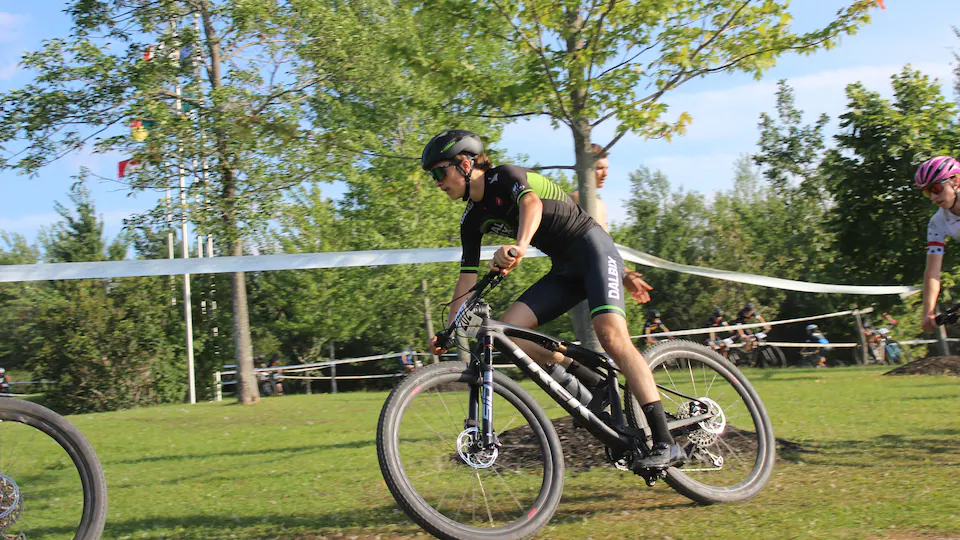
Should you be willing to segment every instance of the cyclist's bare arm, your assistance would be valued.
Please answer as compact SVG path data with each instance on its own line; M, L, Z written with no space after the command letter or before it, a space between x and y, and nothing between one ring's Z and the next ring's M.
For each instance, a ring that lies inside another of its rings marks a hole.
M452 303L450 303L448 317L446 327L453 323L453 319L460 307L470 296L466 293L477 283L478 278L476 273L466 272L462 272L459 277L455 286Z
M763 317L758 314L756 317L760 322L765 324L763 327L764 331L769 332L772 330L772 326L765 323L767 322Z
M542 200L533 192L531 191L521 196L518 202L519 210L519 224L516 245L502 246L498 249L490 263L490 268L498 267L502 269L504 275L517 266L522 259L541 223L543 210ZM509 254L511 248L516 249L518 253L515 258Z
M936 329L935 314L936 303L939 296L941 286L940 277L942 266L943 254L927 253L926 266L924 275L923 288L923 315L922 321L923 329L927 331L932 331Z

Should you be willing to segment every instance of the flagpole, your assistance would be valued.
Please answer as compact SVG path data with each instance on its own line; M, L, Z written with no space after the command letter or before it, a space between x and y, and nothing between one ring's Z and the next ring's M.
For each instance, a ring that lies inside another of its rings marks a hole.
M189 403L196 404L196 395L193 340L192 306L190 280L190 274L183 274L183 295L188 373L188 381ZM186 259L190 257L189 250L189 242L187 218L187 202L185 172L183 167L181 150L182 148L178 138L177 151L177 160L180 192L181 216L182 257ZM175 109L178 115L183 113L181 94L181 86L178 78L176 89ZM179 41L175 40L175 50L167 57L175 59L179 67L180 57L180 46ZM172 21L174 36L178 37L177 23Z

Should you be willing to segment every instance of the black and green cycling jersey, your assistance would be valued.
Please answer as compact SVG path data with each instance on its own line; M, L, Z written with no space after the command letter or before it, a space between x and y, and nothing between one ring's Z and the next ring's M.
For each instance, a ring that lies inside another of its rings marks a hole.
M529 169L511 165L502 165L485 172L483 180L485 184L482 201L469 201L461 219L461 237L462 245L461 272L478 272L481 242L483 234L491 233L516 239L519 226L519 200L529 193L534 193L541 199L543 208L541 222L531 241L532 245L551 257L563 254L572 242L581 238L591 229L598 226L597 222L571 200L559 186L545 177Z

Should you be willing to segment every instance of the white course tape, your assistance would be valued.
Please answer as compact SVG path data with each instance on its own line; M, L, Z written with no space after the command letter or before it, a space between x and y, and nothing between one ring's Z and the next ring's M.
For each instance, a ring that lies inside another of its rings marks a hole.
M897 294L904 296L920 291L920 287L908 286L865 286L837 285L806 282L769 277L732 271L720 270L671 262L630 248L617 245L623 259L642 265L705 277L756 285L765 287L804 292L842 294L877 295Z
M708 327L692 329L653 333L631 336L631 340L643 337L672 337L712 333L722 333L739 329L749 329L802 322L827 318L849 315L856 313L869 313L873 311L873 308L868 308L861 310L851 310L798 318L781 320L775 320L761 323L757 323L730 325L719 327Z
M16 282L73 279L96 279L130 277L309 269L430 263L460 261L461 248L424 248L417 249L383 250L250 256L91 262L18 265L0 265L0 282ZM781 289L817 293L880 295L896 294L908 295L921 289L917 287L897 286L857 286L811 283L674 263L633 249L617 245L623 259L643 265L706 277ZM481 258L489 261L498 247L488 246L481 249ZM544 253L530 248L525 257L541 257Z

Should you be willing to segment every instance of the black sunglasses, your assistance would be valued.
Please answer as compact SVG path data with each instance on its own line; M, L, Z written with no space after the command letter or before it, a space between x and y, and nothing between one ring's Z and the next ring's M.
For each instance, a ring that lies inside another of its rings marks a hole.
M447 173L446 173L445 169L452 166L456 165L456 163L451 163L446 165L432 168L429 172L434 180L438 182L444 179Z

